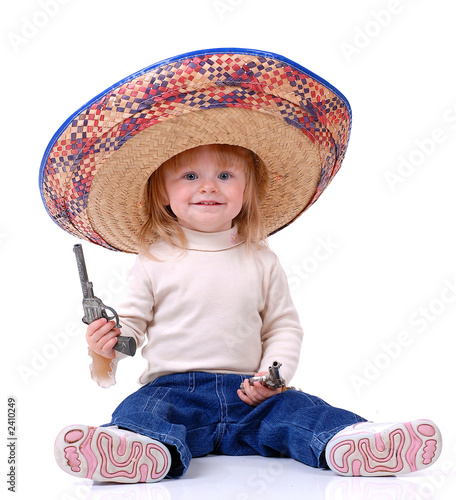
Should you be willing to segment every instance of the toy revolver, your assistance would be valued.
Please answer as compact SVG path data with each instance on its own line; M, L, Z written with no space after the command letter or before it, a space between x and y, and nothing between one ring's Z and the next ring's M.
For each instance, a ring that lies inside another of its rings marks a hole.
M285 382L281 377L279 369L282 365L280 362L274 361L272 365L269 368L269 373L262 376L251 377L249 380L249 384L253 386L255 382L259 382L266 387L272 389L281 388L285 386ZM241 383L240 389L245 393L244 387L244 383Z
M76 244L73 248L76 258L78 269L83 295L83 302L84 316L81 320L87 325L100 318L104 318L110 321L115 319L116 323L116 327L121 328L118 316L116 312L113 308L104 305L100 299L94 296L93 285L88 279L86 267L82 248L82 244ZM132 337L118 336L114 349L122 353L130 356L134 356L136 349L136 340ZM113 316L108 316L107 310L111 312Z

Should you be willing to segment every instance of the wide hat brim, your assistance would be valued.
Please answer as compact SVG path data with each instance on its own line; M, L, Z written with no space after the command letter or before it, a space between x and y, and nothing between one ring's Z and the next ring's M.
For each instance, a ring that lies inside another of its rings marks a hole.
M280 55L249 49L219 48L188 53L157 63L122 80L97 96L76 112L60 127L48 145L41 164L39 181L43 201L51 218L66 231L76 236L113 250L136 253L140 250L137 240L140 229L147 219L146 192L149 176L166 160L183 151L197 146L214 143L238 145L250 149L260 157L266 168L269 187L261 208L268 234L273 234L293 221L315 202L340 168L348 143L351 126L351 110L347 99L336 89L324 80L296 63Z

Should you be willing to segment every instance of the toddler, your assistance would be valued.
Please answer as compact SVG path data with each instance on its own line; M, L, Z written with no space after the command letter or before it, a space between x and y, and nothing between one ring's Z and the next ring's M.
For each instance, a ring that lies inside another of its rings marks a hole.
M65 232L109 249L139 254L131 271L125 302L117 308L124 336L132 336L141 347L147 365L139 380L142 387L119 404L109 422L99 427L72 425L59 432L55 444L55 457L60 467L69 474L98 481L149 482L184 476L192 458L208 454L288 456L311 467L328 468L338 474L360 476L410 473L432 465L441 453L441 437L437 426L427 419L377 425L347 410L334 407L315 396L296 390L270 389L257 382L250 386L249 377L265 374L275 361L281 363L282 377L289 383L297 369L303 334L282 267L265 239L293 222L319 198L341 167L351 131L351 108L345 96L325 80L300 65L278 54L250 49L219 48L190 52L156 63L116 83L73 113L52 138L43 157L40 173L41 194L49 215ZM92 378L103 388L114 384L118 362L125 356L114 350L120 330L110 321L100 319L87 326Z
M55 454L58 465L69 474L98 481L131 482L150 482L183 476L192 458L209 454L281 456L290 457L312 467L329 468L339 474L360 476L392 475L420 470L434 463L440 453L441 439L437 426L429 420L382 424L374 424L349 411L331 406L319 398L294 389L270 389L257 382L251 387L247 378L264 374L275 360L282 363L282 376L290 382L298 365L303 333L289 291L285 274L275 254L267 248L265 226L259 208L268 193L264 162L254 153L243 147L224 144L211 144L188 149L166 161L149 177L146 201L148 217L139 235L140 252L130 273L127 299L118 309L123 335L134 337L139 346L148 341L141 352L148 365L140 378L141 388L127 398L115 409L110 422L100 427L73 425L62 430L56 439ZM120 330L110 321L99 319L88 326L86 336L92 358L91 375L103 388L113 385L118 361L124 356L114 350Z

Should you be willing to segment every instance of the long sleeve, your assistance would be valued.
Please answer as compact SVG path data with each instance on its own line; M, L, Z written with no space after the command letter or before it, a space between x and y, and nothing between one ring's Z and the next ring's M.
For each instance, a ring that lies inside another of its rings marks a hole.
M117 310L122 328L122 335L134 337L137 343L137 347L142 346L144 342L148 325L152 321L154 314L154 294L151 279L144 269L143 260L145 258L140 255L136 259L134 264L128 275L128 284L127 288L126 299L119 305Z
M281 374L288 384L295 373L299 360L303 333L297 312L292 301L285 272L276 258L276 264L271 272L265 306L262 315L263 323L261 335L263 346L263 352L259 371L267 371L274 361L278 361L282 363Z
M153 316L153 299L152 286L149 278L145 272L141 261L141 257L138 256L128 276L128 287L125 302L118 306L117 310L122 328L121 335L134 337L139 348L144 342L146 329ZM111 360L101 356L89 349L89 354L92 359L92 363L90 367L91 378L99 385L104 388L108 388L116 383L115 379L118 362L127 356L116 351L116 357Z

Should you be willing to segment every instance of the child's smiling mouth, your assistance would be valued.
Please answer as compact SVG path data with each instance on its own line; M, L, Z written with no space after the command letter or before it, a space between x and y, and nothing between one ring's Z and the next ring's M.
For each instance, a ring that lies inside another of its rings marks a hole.
M222 204L222 203L214 201L199 201L201 202L192 203L192 205L207 206L223 205Z

